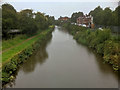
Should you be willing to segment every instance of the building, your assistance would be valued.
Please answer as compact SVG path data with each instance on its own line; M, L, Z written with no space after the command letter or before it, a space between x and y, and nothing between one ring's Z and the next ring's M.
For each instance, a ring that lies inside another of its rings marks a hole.
M57 20L64 21L68 21L69 18L67 17L61 17Z
M93 17L90 15L83 15L85 16L81 16L77 18L77 25L81 26L90 27L92 26L90 25L94 26L92 25L93 23Z

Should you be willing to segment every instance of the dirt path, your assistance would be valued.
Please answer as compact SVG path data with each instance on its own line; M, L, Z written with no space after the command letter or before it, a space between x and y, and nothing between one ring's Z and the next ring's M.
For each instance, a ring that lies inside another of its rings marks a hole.
M0 52L0 54L1 54L9 50L22 44L27 41L31 40L33 38L38 36L40 34L33 36L27 39L20 43L18 43L18 44L7 49Z

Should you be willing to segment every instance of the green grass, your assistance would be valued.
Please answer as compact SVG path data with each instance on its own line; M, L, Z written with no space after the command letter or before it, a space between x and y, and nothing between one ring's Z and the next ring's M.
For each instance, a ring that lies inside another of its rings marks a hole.
M2 63L3 63L11 59L12 57L26 48L31 45L39 39L43 37L43 35L44 35L49 31L47 30L44 31L40 34L33 38L23 43L18 46L16 46L16 47L11 49L7 51L2 53Z
M20 35L12 39L7 40L3 40L2 43L2 49L3 51L15 45L20 43L28 38L26 35Z

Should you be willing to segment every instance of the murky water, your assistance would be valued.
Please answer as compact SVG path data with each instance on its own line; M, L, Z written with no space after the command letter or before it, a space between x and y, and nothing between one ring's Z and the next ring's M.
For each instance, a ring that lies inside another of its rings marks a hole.
M103 63L101 58L97 56L90 50L86 47L79 44L73 39L73 36L72 36L58 27L55 27L55 31L52 34L52 38L48 42L41 46L41 47L36 54L33 55L27 62L22 65L21 66L17 73L15 81L12 83L11 87L16 88L117 88L118 86L118 78L117 74L113 72L112 68L108 65Z

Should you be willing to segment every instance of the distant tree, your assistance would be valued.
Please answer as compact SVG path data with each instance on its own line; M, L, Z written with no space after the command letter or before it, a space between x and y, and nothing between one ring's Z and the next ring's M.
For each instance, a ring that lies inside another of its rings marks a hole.
M55 19L54 16L52 16L46 15L46 16L48 19L48 24L51 25L55 23Z
M77 23L76 22L78 17L85 15L82 13L84 12L75 12L77 13L73 13L71 17L71 22Z

